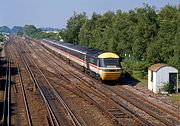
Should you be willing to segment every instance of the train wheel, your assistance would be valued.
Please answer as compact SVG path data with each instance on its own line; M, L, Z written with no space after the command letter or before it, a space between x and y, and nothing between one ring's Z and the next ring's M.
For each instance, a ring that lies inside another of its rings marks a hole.
M90 76L94 78L95 77L94 72L90 71Z

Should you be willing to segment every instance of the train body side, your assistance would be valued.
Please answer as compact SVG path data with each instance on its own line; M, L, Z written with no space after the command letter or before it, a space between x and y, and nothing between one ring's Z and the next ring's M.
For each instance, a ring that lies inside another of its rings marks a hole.
M100 60L107 59L117 59L119 58L116 54L112 53L105 53L99 50L93 49L92 49L85 47L74 45L70 43L59 42L57 41L48 40L44 39L46 40L41 41L41 44L55 52L66 58L70 61L72 61L84 68L84 69L89 71L90 73L94 73L95 75L100 77L103 80L117 80L120 76L122 72L121 67L119 66L104 66L100 67Z

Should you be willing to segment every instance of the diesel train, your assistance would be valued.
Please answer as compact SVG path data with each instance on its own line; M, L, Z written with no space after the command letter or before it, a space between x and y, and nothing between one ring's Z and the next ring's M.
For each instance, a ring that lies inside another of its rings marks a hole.
M104 52L99 50L86 47L72 44L72 43L57 41L47 39L43 39L41 42L42 45L48 49L65 58L70 62L76 63L78 65L85 71L87 71L98 78L102 79L103 80L118 80L122 73L122 68L120 62L120 58L117 54L109 52Z

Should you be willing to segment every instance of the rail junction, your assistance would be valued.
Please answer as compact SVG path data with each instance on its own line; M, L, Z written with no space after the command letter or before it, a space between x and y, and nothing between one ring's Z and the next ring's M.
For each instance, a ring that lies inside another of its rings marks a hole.
M63 57L48 49L41 45L39 40L34 40L30 38L11 36L4 46L5 57L3 58L4 62L4 79L3 104L0 124L4 125L26 125L33 126L31 125L64 126L86 126L90 125L95 126L103 126L101 125L114 126L118 125L127 126L125 125L140 126L144 125L147 126L176 126L180 125L180 111L179 106L172 103L167 103L158 99L152 95L132 87L130 84L119 81L114 84L105 84L91 77L77 68L75 64L67 62Z

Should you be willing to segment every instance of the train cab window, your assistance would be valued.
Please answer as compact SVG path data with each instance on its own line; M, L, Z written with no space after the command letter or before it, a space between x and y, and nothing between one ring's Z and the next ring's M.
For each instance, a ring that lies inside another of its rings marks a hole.
M101 68L102 67L109 67L107 66L114 67L120 67L121 66L120 63L119 58L101 58L99 59L100 63L99 62Z
M100 60L98 58L97 63L98 68L100 65Z

